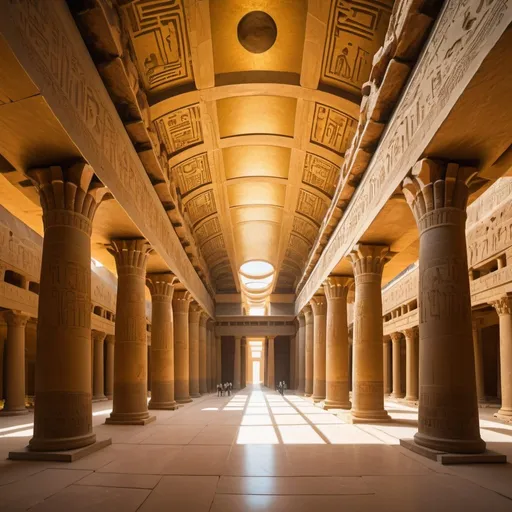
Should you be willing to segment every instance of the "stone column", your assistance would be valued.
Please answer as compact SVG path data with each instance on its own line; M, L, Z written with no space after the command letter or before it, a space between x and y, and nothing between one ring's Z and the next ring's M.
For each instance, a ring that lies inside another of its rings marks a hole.
M399 332L391 333L392 348L392 352L393 364L392 363L393 390L391 396L394 398L403 398L404 396L401 387L401 344L402 334Z
M116 341L115 346L113 411L106 421L107 424L119 424L144 425L157 418L149 416L147 401L147 339L145 297L146 266L151 246L143 239L134 240L113 240L111 252L115 256L118 278L115 332Z
M29 444L30 451L60 451L80 448L94 443L96 439L92 429L91 340L91 234L93 217L106 189L95 179L93 169L87 164L80 163L67 168L55 167L33 170L28 173L38 189L43 213L44 231L38 312L37 345L36 398L34 421L34 435Z
M436 450L458 453L482 453L485 449L485 442L480 438L471 319L471 306L465 230L468 190L467 183L475 173L475 169L424 159L415 165L410 176L403 181L404 193L414 215L420 232L419 279L418 307L419 311L420 387L418 430L414 438L417 445Z
M353 388L351 418L353 423L380 422L391 419L384 409L383 358L382 344L383 334L381 288L382 272L388 248L384 246L360 245L355 246L350 255L355 278L355 292L353 342Z
M246 386L246 375L247 371L246 362L246 340L243 340L241 346L241 389L244 389Z
M352 277L334 276L328 278L324 284L324 290L327 301L326 350L326 399L323 407L327 409L333 408L350 409L351 405L349 398L349 350L347 316L347 298L349 290L354 281Z
M151 386L151 399L149 403L149 409L162 410L173 410L177 408L175 399L174 376L174 322L172 304L174 289L177 278L171 273L148 274L146 282L152 296L152 309L151 354L151 372L150 376Z
M403 333L405 335L406 345L406 392L405 399L411 401L416 401L420 398L418 393L419 385L419 367L418 344L418 327L414 327L409 329L404 330Z
M5 346L5 363L4 361L5 374L4 378L5 384L5 403L0 415L4 416L28 414L25 403L25 331L29 316L18 311L9 311L5 313L5 319L7 323L7 334Z
M201 395L208 393L207 380L207 365L206 326L207 321L208 317L206 313L202 312L200 316L199 323L199 391Z
M299 324L299 328L297 337L298 343L297 349L298 353L298 393L304 394L305 390L305 320L304 313L300 312L298 316Z
M106 333L100 331L92 330L91 339L92 337L93 351L93 398L92 396L93 401L97 401L106 400L104 385L104 342L106 335Z
M113 395L114 383L114 353L115 335L107 335L105 339L106 347L105 375L105 394L108 399L112 399Z
M477 398L479 402L485 401L484 371L483 362L483 352L479 329L478 325L479 319L474 318L472 322L472 329L473 345L475 361L475 372L477 392Z
M290 336L289 342L290 344L290 381L288 385L290 389L296 389L296 385L295 381L296 377L295 373L296 353L296 336Z
M189 390L191 398L195 398L200 397L199 376L199 327L200 317L202 313L201 307L195 302L190 305L189 314Z
M310 301L313 313L313 325L314 329L313 336L313 359L314 363L313 380L313 393L312 397L315 402L319 402L325 399L326 393L326 320L327 302L325 296L321 295L315 295Z
M235 337L234 356L234 374L233 389L240 389L241 373L241 337Z
M214 327L214 321L210 318L207 323L207 328L208 334L207 334L210 346L210 353L211 357L210 362L210 390L213 394L216 390L216 384L215 380L216 372L216 352L214 342L215 344Z
M216 361L216 383L221 383L222 381L222 356L221 337L216 335L215 339Z
M272 390L276 389L275 388L275 371L274 348L274 344L275 336L268 336L268 350L267 357L268 361L267 380L267 387Z
M390 351L390 337L386 336L383 340L383 373L384 391L384 395L390 395L392 391L391 375L390 368L391 364Z
M267 362L267 340L263 340L262 345L262 356L263 376L263 385L267 387L268 360Z
M211 391L211 382L212 378L211 371L212 349L211 344L211 339L209 329L209 324L208 326L209 318L206 324L206 332L205 330L206 336L206 384L207 392L210 393Z
M174 368L175 398L176 402L180 404L191 402L189 391L189 306L192 299L189 291L175 291L172 301L173 314L174 318Z
M313 348L314 338L313 312L310 305L306 305L303 309L305 320L305 396L311 396L313 393L313 384L314 362L314 352Z
M494 415L499 418L510 421L512 418L512 293L507 295L492 303L496 310L499 316L500 344L500 363L501 385L501 409Z

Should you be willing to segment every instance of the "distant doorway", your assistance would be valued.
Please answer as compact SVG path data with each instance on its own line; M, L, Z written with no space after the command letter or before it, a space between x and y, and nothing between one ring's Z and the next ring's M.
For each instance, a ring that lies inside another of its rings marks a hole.
M253 373L253 384L259 384L260 382L260 361L253 361L253 367L252 365Z

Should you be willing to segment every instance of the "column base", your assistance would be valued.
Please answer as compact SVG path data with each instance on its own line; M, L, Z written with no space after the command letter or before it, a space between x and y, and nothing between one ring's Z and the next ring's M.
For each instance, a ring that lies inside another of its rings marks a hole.
M512 409L508 408L503 408L503 407L498 410L498 412L494 414L494 417L501 420L505 421L512 422Z
M313 394L312 398L314 403L319 403L325 400L326 397L324 396L314 396Z
M472 440L465 440L437 438L417 432L414 436L414 444L428 449L446 453L459 454L480 454L486 452L486 443L480 438Z
M201 397L201 394L199 393L194 393L190 395L190 398L197 398Z
M28 450L35 452L57 452L80 449L96 443L96 436L93 432L82 436L66 438L49 439L33 437L29 442Z
M101 395L97 396L93 396L92 398L92 402L97 402L106 401L109 399L104 395Z
M404 400L412 402L418 402L419 400L420 399L416 396L412 396L414 395L408 396L406 395L404 399Z
M60 451L34 451L27 447L22 450L9 452L8 459L13 460L49 461L62 462L73 462L102 449L112 444L111 438L98 440L93 443L86 446L70 450Z
M156 416L149 416L149 413L111 413L110 417L105 420L105 425L136 425L143 426L152 422L156 421Z
M351 411L347 418L347 422L353 424L375 423L388 422L393 420L385 410L378 410L376 411Z
M113 394L107 394L106 397L107 400L112 400L113 398Z
M192 402L192 398L188 397L183 397L185 398L177 398L175 399L178 404L183 404L190 403Z
M155 410L177 410L179 407L176 401L168 402L155 402L151 400L148 404L148 409Z
M325 400L321 405L323 409L327 410L332 409L339 409L350 410L352 406L350 401L344 402L338 402L330 400Z
M481 453L477 453L473 454L469 453L450 453L432 449L419 445L412 439L401 439L400 442L401 446L413 452L445 465L484 463L507 463L507 456L493 451L486 450Z
M0 416L19 416L28 414L30 412L27 408L10 410L4 408L4 409L0 411Z
M402 393L391 393L390 398L396 399L400 399L404 398L405 395Z

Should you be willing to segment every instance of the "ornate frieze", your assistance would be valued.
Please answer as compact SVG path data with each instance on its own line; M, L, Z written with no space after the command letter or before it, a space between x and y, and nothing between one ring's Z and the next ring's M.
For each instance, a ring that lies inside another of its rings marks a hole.
M173 167L172 171L177 175L181 194L185 196L192 191L203 185L211 183L212 181L207 154L206 152L190 158L180 164Z
M340 167L317 155L311 153L307 153L305 159L303 176L302 181L320 190L332 198L332 196L335 190Z
M216 212L216 205L214 195L212 190L208 190L196 196L186 203L185 208L190 218L191 223L194 224L211 214Z

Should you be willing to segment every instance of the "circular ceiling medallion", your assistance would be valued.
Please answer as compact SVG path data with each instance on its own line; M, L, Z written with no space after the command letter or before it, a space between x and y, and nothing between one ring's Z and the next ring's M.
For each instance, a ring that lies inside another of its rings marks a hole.
M256 54L263 53L272 47L276 40L277 36L277 27L272 17L263 11L253 11L246 14L239 22L237 32L239 41L244 48L250 52Z

